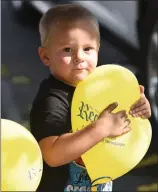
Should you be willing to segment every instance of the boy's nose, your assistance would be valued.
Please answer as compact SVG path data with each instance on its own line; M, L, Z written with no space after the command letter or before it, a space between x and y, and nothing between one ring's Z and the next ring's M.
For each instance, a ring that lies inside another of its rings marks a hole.
M85 59L85 53L83 51L79 51L75 53L74 58L74 63L79 64L77 63L82 63Z

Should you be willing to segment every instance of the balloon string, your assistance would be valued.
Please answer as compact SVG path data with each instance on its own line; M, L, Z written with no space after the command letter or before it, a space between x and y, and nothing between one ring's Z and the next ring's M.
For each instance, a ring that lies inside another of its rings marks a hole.
M95 182L101 179L110 179L112 181L111 177L103 176L104 177L100 177L96 179L91 183L91 187L93 187L99 185L101 184L97 184L93 185Z

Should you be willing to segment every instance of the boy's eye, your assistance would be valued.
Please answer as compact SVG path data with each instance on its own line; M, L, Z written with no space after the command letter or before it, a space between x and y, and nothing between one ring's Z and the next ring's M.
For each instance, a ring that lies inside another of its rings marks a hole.
M83 50L85 51L89 51L93 49L92 47L88 47Z
M64 48L64 51L67 52L71 52L73 50L70 48Z

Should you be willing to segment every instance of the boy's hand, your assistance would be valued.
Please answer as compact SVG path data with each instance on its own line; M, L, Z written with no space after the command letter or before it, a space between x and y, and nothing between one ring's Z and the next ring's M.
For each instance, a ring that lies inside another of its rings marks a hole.
M140 91L141 95L139 100L131 106L129 114L130 114L134 117L140 117L144 119L148 119L151 115L151 111L150 104L146 97L145 96L144 92L144 88L141 84L140 87Z
M125 110L116 112L117 113L112 113L115 108L117 108L118 104L116 102L111 104L108 107L103 110L99 117L97 121L98 122L99 130L99 134L100 132L103 136L104 137L114 137L122 135L129 132L132 129L128 126L130 125L130 120L128 119L128 115L127 115ZM101 124L101 128L99 125Z

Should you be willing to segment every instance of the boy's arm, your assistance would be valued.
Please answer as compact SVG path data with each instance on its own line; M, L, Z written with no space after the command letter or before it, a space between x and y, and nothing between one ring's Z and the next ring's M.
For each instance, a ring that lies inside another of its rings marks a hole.
M44 159L47 164L54 167L63 165L68 163L76 159L104 138L101 133L98 133L99 127L102 123L101 120L97 120L85 128L81 130L74 133L67 133L60 136L52 136L42 139L39 143L42 153Z
M55 94L45 100L45 103L37 106L34 106L31 112L31 116L30 120L31 130L34 136L39 143L42 152L43 158L48 165L53 166L60 166L68 163L78 158L88 150L104 138L108 136L117 136L125 133L130 131L129 124L130 123L125 112L110 113L118 106L116 104L112 104L107 107L100 115L99 119L89 125L85 128L74 133L70 133L71 125L70 113L68 105L66 101L65 97L60 97L60 95ZM44 107L41 109L42 105Z
M66 164L80 157L84 153L98 142L104 138L98 132L99 129L96 129L96 126L100 126L98 121L81 130L74 133L70 133L71 127L70 122L71 124L71 119L67 120L70 118L70 112L68 106L67 100L64 100L65 96L61 97L61 93L53 92L51 96L45 99L44 104L33 105L30 116L31 131L34 136L39 143L41 150L43 158L48 165L53 166L58 166Z

